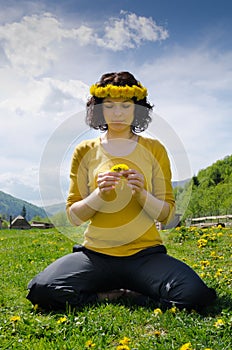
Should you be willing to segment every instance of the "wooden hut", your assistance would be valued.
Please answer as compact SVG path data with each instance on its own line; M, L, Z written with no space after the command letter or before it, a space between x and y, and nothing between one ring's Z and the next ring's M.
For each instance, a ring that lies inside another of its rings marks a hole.
M31 226L28 222L23 216L20 215L18 216L12 221L10 225L10 229L30 229L31 227Z
M32 221L31 226L31 228L36 228L45 229L54 228L54 225L51 223L44 222L38 221Z

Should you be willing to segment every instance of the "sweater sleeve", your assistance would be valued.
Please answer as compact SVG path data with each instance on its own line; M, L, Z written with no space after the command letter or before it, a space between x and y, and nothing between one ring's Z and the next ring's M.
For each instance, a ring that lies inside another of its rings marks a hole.
M154 161L152 182L153 190L153 194L155 197L168 203L170 208L169 214L167 218L161 223L166 224L173 218L175 211L175 200L172 185L172 176L170 163L168 155L166 150L164 146L157 140L155 146L153 149L153 154L155 161Z
M86 149L81 144L76 147L76 148L73 154L71 164L70 176L70 180L69 193L67 198L66 205L67 212L68 214L68 210L72 204L79 201L88 196L89 192L88 185L88 171L84 155L86 153Z

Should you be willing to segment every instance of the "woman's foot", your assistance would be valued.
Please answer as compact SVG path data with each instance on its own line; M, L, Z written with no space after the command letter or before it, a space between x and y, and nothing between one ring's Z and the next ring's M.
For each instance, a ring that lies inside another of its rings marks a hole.
M122 289L118 290L114 290L106 292L102 292L98 293L97 292L98 298L99 301L108 300L115 300L123 296L124 294L124 290Z
M121 297L132 298L132 299L142 295L142 294L126 289L121 289L117 290L114 290L106 292L102 292L97 294L98 296L98 300L100 301L107 300L111 300L109 301L115 300Z

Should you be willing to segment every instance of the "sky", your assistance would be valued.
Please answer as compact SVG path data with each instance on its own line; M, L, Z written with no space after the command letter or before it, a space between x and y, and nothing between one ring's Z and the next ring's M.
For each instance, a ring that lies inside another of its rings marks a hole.
M197 173L218 160L232 153L231 121L232 101L232 2L228 0L146 0L142 1L134 0L115 1L45 0L24 1L20 0L0 0L0 180L0 190L17 197L38 205L44 205L43 192L47 192L46 201L52 203L60 201L65 197L65 190L61 190L56 199L55 191L46 190L51 186L67 187L70 157L74 146L81 139L93 136L84 122L85 106L89 93L89 87L98 80L103 73L115 71L130 71L148 90L148 99L154 106L154 118L148 130L151 136L159 139L167 148L172 164L173 180L182 180Z

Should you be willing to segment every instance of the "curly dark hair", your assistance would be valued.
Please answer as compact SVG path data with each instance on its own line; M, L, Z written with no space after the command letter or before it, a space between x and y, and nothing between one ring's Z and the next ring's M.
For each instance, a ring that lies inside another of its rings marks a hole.
M151 114L153 107L148 101L146 97L142 99L137 101L136 97L131 98L133 99L135 106L134 119L131 126L131 130L136 133L142 132L147 129L148 125L151 121ZM99 98L95 96L92 96L88 99L86 107L87 107L86 120L87 125L95 129L99 129L102 131L108 130L108 126L105 121L103 114L102 108L103 98ZM119 73L113 72L104 74L97 83L99 87L104 87L108 85L123 86L134 86L132 85L140 86L139 83L131 73L124 71Z

